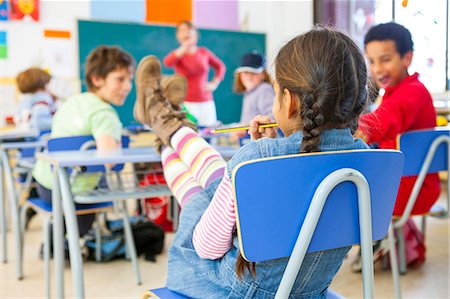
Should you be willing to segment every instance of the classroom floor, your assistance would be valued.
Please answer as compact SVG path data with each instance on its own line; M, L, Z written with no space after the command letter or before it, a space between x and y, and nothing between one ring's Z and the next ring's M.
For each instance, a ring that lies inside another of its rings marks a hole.
M86 298L140 298L145 290L164 286L167 272L167 249L173 238L173 234L167 234L164 254L159 255L156 263L148 262L140 257L140 267L143 280L143 284L139 286L135 283L130 263L124 260L119 260L102 264L88 261L84 265ZM417 269L409 269L407 275L401 277L403 298L450 298L449 284L450 260L449 256L450 230L450 220L429 219L427 223L427 261ZM13 243L12 234L8 232L8 264L0 264L0 298L44 298L43 262L38 258L38 254L42 238L40 217L35 217L25 235L24 270L25 277L21 282L15 279L15 256L13 250ZM352 273L350 265L357 248L353 248L330 287L347 298L362 298L361 274ZM375 276L375 298L393 298L392 280L390 271L384 271L377 264ZM66 263L65 276L65 284L66 298L72 298L74 293L71 284L70 268Z

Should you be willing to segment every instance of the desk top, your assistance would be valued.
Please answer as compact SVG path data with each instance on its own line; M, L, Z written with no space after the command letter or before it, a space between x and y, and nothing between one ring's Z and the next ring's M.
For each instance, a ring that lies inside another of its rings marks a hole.
M0 131L0 141L4 141L9 140L24 138L37 137L39 136L39 131L35 129L23 128L16 128L14 129L9 130L4 130Z
M4 150L23 149L32 148L45 147L46 145L46 141L40 140L36 141L28 141L12 142L0 143L0 149Z
M93 150L79 151L78 150L70 151L40 152L36 154L37 159L48 161L50 164L61 167L71 167L83 165L84 166L107 164L133 163L144 162L160 162L161 160L160 154L156 152L155 148L151 147L139 147L137 148L130 148L102 151ZM237 150L237 148L221 146L216 147L224 158L230 158Z

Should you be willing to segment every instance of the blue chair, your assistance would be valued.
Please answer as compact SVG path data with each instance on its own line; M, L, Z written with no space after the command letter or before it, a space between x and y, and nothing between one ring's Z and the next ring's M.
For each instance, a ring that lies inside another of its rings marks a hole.
M401 152L389 150L356 150L352 151L329 152L287 156L255 160L242 163L234 169L232 180L235 192L237 225L237 230L242 256L250 262L256 262L291 256L275 298L288 298L306 253L342 247L361 243L363 264L363 284L364 298L374 298L374 290L372 241L384 238L387 234L403 168L403 156ZM164 298L186 298L164 288L145 293L144 298L155 295ZM330 291L328 297L336 298L336 294ZM259 184L254 182L270 182L270 184ZM387 177L391 179L380 180Z
M32 172L35 162L35 153L43 151L46 147L47 140L50 138L51 131L47 130L45 131L40 131L38 136L35 141L42 142L41 146L22 148L18 150L18 155L16 158L16 165L13 170L17 175L17 180L20 184L19 197L19 205L25 201L32 186L33 181L32 176Z
M50 298L49 279L49 230L51 219L52 206L40 198L30 198L21 211L21 231L22 239L24 233L25 213L27 208L32 208L46 216L43 227L44 243L45 278L46 282L47 298ZM73 136L69 137L53 138L48 140L47 149L49 152L55 151L86 150L95 148L95 139L91 136ZM126 209L123 205L120 209L123 215L127 248L127 253L130 255L135 273L136 273L138 284L140 284L140 277L133 237ZM111 211L113 204L112 202L102 202L77 206L77 214L95 214L107 211ZM95 165L71 170L71 176L74 177L81 173L87 173L100 172L105 173L105 167L102 165ZM128 148L130 140L128 136L122 136L122 147ZM113 167L111 171L115 172L123 170L124 164L118 164ZM97 244L96 260L100 261L101 248L100 244ZM98 243L101 239L99 227L97 228L96 235ZM20 269L22 269L22 263L23 257L20 257Z
M6 263L7 259L6 254L7 243L6 236L6 218L4 212L4 203L8 197L11 212L12 228L16 254L20 257L20 237L19 204L22 198L26 199L32 181L31 171L34 164L34 151L46 147L45 141L34 139L37 135L32 138L21 138L13 140L7 140L7 142L0 142L1 147L0 152L0 177L2 193L0 197L0 228L1 262ZM16 262L16 274L18 279L22 279L22 274L18 262ZM7 195L6 197L4 191L8 189Z
M21 217L22 245L23 247L25 212L27 208L31 208L43 216L44 216L43 227L43 247L44 269L45 284L46 294L46 298L50 298L50 248L51 244L50 241L52 213L52 207L50 203L40 198L30 198L26 203L22 209ZM80 206L77 206L77 215L92 214L96 214L111 211L113 206L112 202L103 202L105 203L88 204ZM97 245L96 248L101 248L101 234L98 225L96 228L96 241ZM23 267L23 249L20 258L20 267ZM99 260L99 257L96 251L96 259Z
M397 234L398 243L399 265L399 271L402 275L406 273L406 266L405 243L403 232L403 227L411 215L411 212L421 189L426 175L430 173L436 173L440 171L448 171L450 161L449 157L450 145L450 126L424 130L410 131L400 135L398 143L399 149L404 153L405 161L405 165L403 171L403 176L418 176L405 209L401 217L394 217L393 223L393 227ZM450 195L447 191L447 206L443 207L436 204L432 208L428 213L412 216L422 216L422 231L425 237L426 219L427 215L440 218L448 218L450 202ZM450 181L447 176L447 190L450 190ZM397 291L400 292L399 286L396 284Z

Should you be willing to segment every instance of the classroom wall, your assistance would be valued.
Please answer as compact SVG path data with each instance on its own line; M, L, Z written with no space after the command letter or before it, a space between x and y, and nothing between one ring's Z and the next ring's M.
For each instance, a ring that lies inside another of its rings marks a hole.
M76 19L93 20L92 15L100 16L104 20L108 19L108 14L102 14L102 6L109 2L117 6L123 0L107 1L102 0L82 1L50 1L40 0L40 21L12 21L0 22L0 31L6 32L6 40L8 52L6 59L1 59L0 84L1 88L0 101L0 126L3 123L5 116L13 114L17 103L18 95L14 82L16 74L30 66L35 65L48 69L52 74L68 81L74 92L80 92L78 48ZM237 1L237 17L238 27L243 31L267 33L266 50L269 66L271 66L278 48L292 37L308 30L312 27L313 19L313 0L287 1L264 1L229 0L207 2L211 5L215 2L224 10L229 6L226 11L229 13L235 11ZM204 28L229 29L235 30L235 22L218 22L217 26L213 26L210 18L199 19L200 25L204 23ZM71 35L70 39L45 38L43 32L47 29L69 31ZM124 21L136 20L136 6L130 15L126 12L122 11ZM195 6L198 0L194 0L194 20L195 23L195 12L202 11ZM113 19L121 18L120 14L116 14ZM233 28L223 28L219 26L234 26Z
M239 1L238 10L240 25L242 30L266 33L266 49L268 64L271 66L279 48L292 38L311 29L313 25L313 0L302 0L300 1Z
M14 79L19 72L31 66L41 66L66 81L69 89L77 92L80 88L80 83L78 79L78 47L76 23L76 19L90 18L90 3L85 1L40 1L40 22L28 21L8 21L0 22L0 31L6 32L7 58L0 60L1 67L0 80L1 91L0 96L0 124L2 126L6 115L12 115L16 108L18 97ZM71 39L44 38L44 31L47 29L71 31Z

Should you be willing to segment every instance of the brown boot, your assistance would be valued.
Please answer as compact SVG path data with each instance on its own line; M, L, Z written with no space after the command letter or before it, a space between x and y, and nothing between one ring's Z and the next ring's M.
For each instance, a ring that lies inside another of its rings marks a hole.
M169 145L171 136L183 125L182 119L185 119L182 113L173 109L172 105L162 96L161 89L150 96L146 96L145 99L146 124L153 129L156 134L161 140L164 145Z
M134 116L138 121L151 127L164 145L169 145L171 136L183 125L188 126L196 130L195 125L185 118L185 114L178 110L174 109L173 104L168 101L164 96L161 87L161 64L158 58L154 56L146 56L139 63L136 73L136 79L137 97L134 108ZM173 94L176 89L168 86L179 86L180 79L177 79L166 85L170 91L169 94Z
M137 95L134 108L134 116L136 120L143 124L148 122L146 113L147 111L146 106L147 104L145 98L147 96L151 98L154 96L158 97L157 101L158 100L164 101L164 99L159 91L160 91L161 70L161 64L159 60L156 56L150 55L143 58L140 62L137 68L135 81L136 87L136 93Z
M167 76L162 78L161 83L163 94L177 110L181 110L181 106L185 99L187 92L187 81L184 76L177 74L173 74L175 75Z

